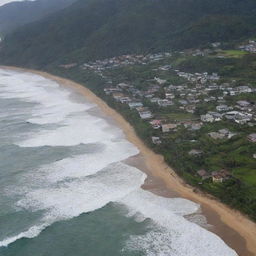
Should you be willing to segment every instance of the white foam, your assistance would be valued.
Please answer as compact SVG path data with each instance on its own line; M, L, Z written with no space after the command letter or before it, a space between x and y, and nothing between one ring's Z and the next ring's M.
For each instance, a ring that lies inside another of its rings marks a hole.
M34 226L23 232L12 237L9 237L0 242L0 246L6 246L14 241L23 237L31 238L36 236L44 229L48 226L57 221L72 218L81 214L82 213L90 212L100 208L111 202L116 201L140 187L143 183L145 179L145 175L137 169L121 163L116 163L107 167L103 170L93 176L86 177L83 179L64 182L55 186L35 189L35 188L25 194L23 199L19 200L16 206L31 211L36 211L43 210L47 212L42 218L39 225Z
M136 236L131 236L130 240L127 243L127 248L134 250L144 250L148 256L214 256L224 255L227 256L237 256L236 252L227 246L219 237L196 224L188 221L183 216L197 212L199 209L199 205L187 200L178 198L174 199L170 198L160 198L146 191L139 190L128 195L119 201L121 203L125 205L133 214L138 212L146 218L150 218L153 222L151 230L144 235Z
M83 143L85 144L106 141L110 141L123 136L121 130L116 127L109 125L106 120L90 115L87 111L93 107L94 105L83 100L83 104L71 100L72 93L66 89L64 89L55 82L37 75L32 75L28 73L20 73L3 71L11 76L3 76L0 87L0 97L4 98L13 99L17 98L23 101L35 103L30 112L31 117L25 121L41 125L56 124L59 126L55 129L49 128L42 126L39 131L31 132L27 135L27 139L22 138L22 141L17 141L17 145L24 147L55 146L71 146Z
M65 121L61 122L61 126L58 128L49 130L43 129L37 133L31 134L29 139L15 143L22 147L29 147L52 146L71 146L78 145L82 143L85 144L110 141L115 139L119 136L122 136L120 129L113 127L110 132L110 125L104 120L100 118L94 117L84 112L83 114L74 116L67 117Z
M15 236L9 237L0 242L0 247L5 247L19 239L24 238L31 238L35 237L40 234L40 233L44 228L45 230L46 225L42 225L38 226L33 226L26 231L19 234Z
M124 140L119 142L113 143L109 143L103 147L103 149L90 154L90 153L77 156L71 158L67 158L45 166L43 166L38 170L36 174L30 174L34 175L47 178L47 182L53 183L59 181L69 178L76 178L83 177L94 174L102 170L107 166L112 163L122 161L126 159L132 155L136 155L139 151L126 141Z
M73 113L82 111L87 110L94 106L93 104L85 103L81 104L70 100L70 96L71 94L68 90L61 87L55 82L38 75L23 72L19 72L7 71L0 70L1 81L0 86L0 98L11 99L19 99L25 102L29 102L38 104L33 108L31 110L31 118L27 120L32 123L41 124L57 123L62 121L69 115Z

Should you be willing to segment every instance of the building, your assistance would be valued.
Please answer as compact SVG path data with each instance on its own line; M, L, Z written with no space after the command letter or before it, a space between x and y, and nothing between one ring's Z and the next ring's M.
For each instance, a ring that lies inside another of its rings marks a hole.
M122 93L118 92L114 92L112 95L112 96L116 101L120 101L120 99L125 97L126 96Z
M120 97L120 102L123 103L128 103L132 100L128 97L126 96L121 98Z
M225 137L225 135L217 132L211 132L207 134L212 138L216 140L217 139L224 139Z
M201 150L193 149L189 151L188 154L192 156L198 156L202 155L203 152Z
M249 106L250 106L250 102L243 100L238 101L236 102L239 107L241 107L245 108Z
M165 95L166 99L174 99L175 97L176 96L172 93L167 93L166 91Z
M146 120L144 119L149 119L153 117L152 113L151 112L148 108L144 107L139 107L135 109L138 111L138 112L140 116L140 118Z
M139 112L140 118L144 120L146 119L150 119L154 117L153 116L151 112L149 111L141 111L143 112Z
M200 117L202 122L210 122L210 123L214 122L214 118L211 114L207 114L205 115L201 115Z
M139 107L143 107L143 104L140 102L129 102L128 104L131 110L132 109Z
M158 145L162 143L160 137L156 137L154 136L150 139L152 139L152 143Z
M199 176L203 179L201 180L204 180L211 177L211 175L209 175L207 171L203 169L202 170L198 170L197 172L198 176Z
M230 178L231 176L230 172L224 169L223 169L219 171L216 171L212 172L212 181L215 183L221 183L226 180Z
M77 66L77 63L71 63L69 64L65 64L59 66L66 69L70 69ZM0 42L1 42L1 41L0 40Z
M154 79L158 84L162 85L162 84L166 83L166 80L165 80L155 77Z
M162 132L164 132L165 133L170 131L171 130L176 128L177 126L177 124L174 124L170 123L168 124L162 124Z
M223 175L216 174L212 174L212 181L215 183L222 183L224 180L222 176Z
M173 105L173 102L167 99L159 99L158 101L158 105L161 107L167 107Z
M225 111L227 111L231 109L226 105L220 105L216 107L216 110L220 112Z
M151 124L153 129L157 129L161 128L161 120L153 120L149 123Z
M247 137L249 141L254 142L252 143L256 143L256 133L251 133L253 134L248 135L248 137Z

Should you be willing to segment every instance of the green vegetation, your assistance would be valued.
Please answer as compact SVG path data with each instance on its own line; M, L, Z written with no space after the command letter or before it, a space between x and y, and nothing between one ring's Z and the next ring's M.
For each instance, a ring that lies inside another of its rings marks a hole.
M165 0L161 1L149 0L86 0L80 0L71 6L40 21L23 27L7 37L0 53L0 58L2 63L41 68L53 63L57 64L69 62L81 62L130 53L140 53L157 52L172 49L183 49L205 45L218 41L230 42L255 35L256 25L256 15L255 0L214 0L199 0L195 1L187 0Z
M220 51L219 54L220 55L227 57L234 58L240 58L249 53L245 52L247 51L237 50L222 50L224 51Z
M35 1L26 1L11 3L7 5L0 7L0 34L4 35L9 34L18 28L24 25L41 19L47 16L72 4L76 0L39 0Z
M193 114L181 112L181 113L174 112L176 113L170 113L170 112L166 114L162 114L158 117L165 118L166 120L166 118L171 121L181 121L192 120L196 120L199 118L193 115Z
M255 71L256 67L256 54L240 54L240 57L228 58L222 58L214 57L211 55L205 57L193 56L189 56L186 58L182 57L182 58L178 57L173 63L174 67L187 72L203 72L207 71L210 73L215 72L221 75L223 81L229 81L234 79L243 86L244 83L248 83L256 86L256 75ZM237 50L232 50L228 53L234 53L238 54Z

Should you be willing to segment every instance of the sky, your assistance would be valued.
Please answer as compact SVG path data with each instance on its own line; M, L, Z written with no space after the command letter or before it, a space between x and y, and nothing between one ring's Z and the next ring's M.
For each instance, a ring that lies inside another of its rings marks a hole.
M16 1L17 2L17 1L23 1L23 0L0 0L0 6L1 6L8 3L7 3L14 2ZM31 0L28 0L31 1ZM32 1L33 1L33 0Z

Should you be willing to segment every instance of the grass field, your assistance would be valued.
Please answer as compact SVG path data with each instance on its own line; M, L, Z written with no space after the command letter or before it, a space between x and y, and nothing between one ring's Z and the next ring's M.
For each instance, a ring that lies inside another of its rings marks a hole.
M161 114L160 116L161 118L165 118L171 121L183 121L192 120L196 120L199 118L194 115L190 113L170 113L166 114Z
M233 173L235 176L248 184L255 186L256 186L256 169L254 168L255 169L249 168L244 168L240 167L242 168L237 168L233 170Z
M247 51L237 50L224 50L220 51L218 55L220 55L231 58L240 58L249 53L245 52Z

